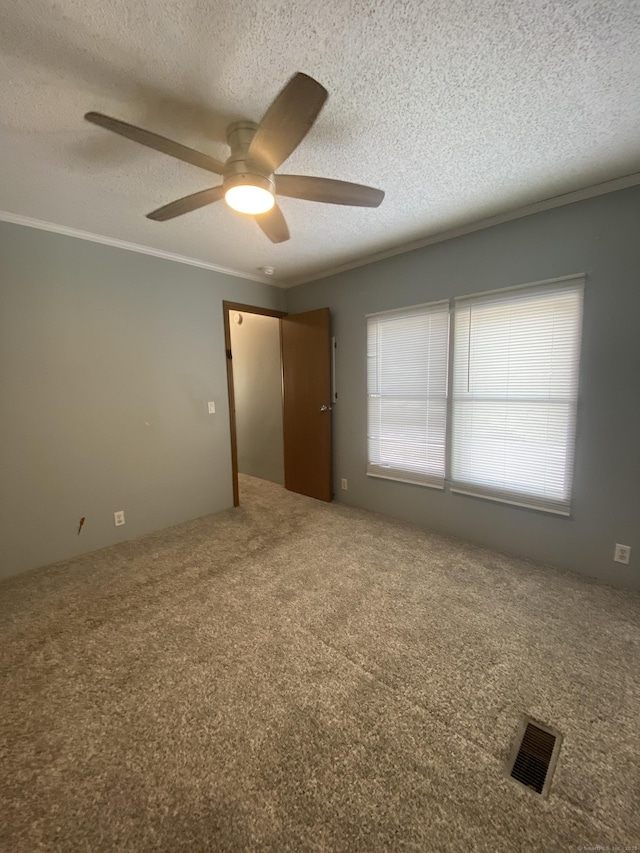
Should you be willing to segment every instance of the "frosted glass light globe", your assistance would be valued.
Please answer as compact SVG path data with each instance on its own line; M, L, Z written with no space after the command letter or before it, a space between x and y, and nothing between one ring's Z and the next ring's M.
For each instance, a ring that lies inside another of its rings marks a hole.
M229 206L242 213L257 215L266 212L274 206L275 200L271 192L263 188L250 185L239 185L230 188L225 194L225 199Z

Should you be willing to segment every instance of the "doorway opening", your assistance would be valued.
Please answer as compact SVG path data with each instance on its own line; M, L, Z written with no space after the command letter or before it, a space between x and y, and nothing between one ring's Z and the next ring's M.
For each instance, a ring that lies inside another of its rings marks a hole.
M281 475L275 473L282 450L284 455L284 488L328 503L333 499L332 476L331 318L329 308L324 308L293 314L224 301L223 306L229 400L234 507L239 505L238 472L273 480ZM278 324L277 338L271 322L271 337L261 344L249 341L245 347L242 342L248 335L240 331L234 335L235 326L257 332L260 325L266 330L272 317ZM249 356L248 366L241 367L242 352L234 349L234 339ZM268 422L272 427L269 439L262 435ZM273 458L259 460L260 449ZM250 410L240 411L241 397ZM250 443L241 449L243 438ZM272 366L265 374L266 362ZM278 431L282 423L282 440ZM280 405L280 417L275 411Z
M223 302L223 306L227 360L232 456L233 490L234 506L238 506L240 501L238 473L244 474L284 485L284 457L281 340L280 320L286 313L238 303Z

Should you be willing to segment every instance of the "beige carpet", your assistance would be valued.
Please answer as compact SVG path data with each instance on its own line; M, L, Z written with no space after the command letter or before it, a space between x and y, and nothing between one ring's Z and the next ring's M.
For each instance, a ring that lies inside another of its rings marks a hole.
M357 510L319 503L258 480L242 478L240 507L0 583L1 702L0 715L0 850L5 851L339 851L567 851L599 845L640 846L640 597ZM548 801L505 778L504 764L522 712L560 729L565 737Z

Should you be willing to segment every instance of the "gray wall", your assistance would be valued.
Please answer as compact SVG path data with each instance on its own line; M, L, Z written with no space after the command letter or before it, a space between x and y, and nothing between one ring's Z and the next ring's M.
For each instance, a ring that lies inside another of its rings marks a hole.
M422 526L571 569L617 585L640 589L640 188L633 188L520 219L298 287L288 292L287 310L293 312L329 306L337 339L337 387L339 398L334 410L335 483L348 477L349 492L338 492L338 500L408 520ZM581 272L587 272L585 299L573 514L567 519L451 493L366 477L366 314L428 301ZM627 567L612 562L615 542L632 545L631 565Z
M277 318L244 312L240 314L242 322L239 326L233 319L238 312L232 312L230 326L233 357L233 368L238 460L239 472L282 484L284 480L283 423L280 338L280 322Z
M229 424L222 308L223 299L282 309L286 295L280 289L169 261L15 225L0 223L0 576L6 576L232 506ZM127 525L115 529L112 512L124 509ZM207 414L207 401L216 401L217 414ZM79 517L87 517L81 536L76 534Z
M349 479L349 492L338 491L337 499L625 586L640 588L640 188L633 188L504 224L287 291L106 246L0 222L0 577L42 565L228 507L232 502L228 411L222 315L222 299L295 312L326 306L332 310L337 350L338 402L334 408L335 481ZM464 496L366 477L365 313L584 271L587 275L573 518L566 519ZM633 546L631 565L625 568L611 561L615 541ZM114 528L113 511L125 509L127 524ZM80 516L88 518L81 536L75 535ZM218 413L207 415L206 401L215 400Z

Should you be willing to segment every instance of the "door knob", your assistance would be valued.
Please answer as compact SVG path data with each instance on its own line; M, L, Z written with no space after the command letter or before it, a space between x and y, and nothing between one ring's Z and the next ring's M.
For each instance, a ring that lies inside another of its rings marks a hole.
M320 408L320 412L324 412L329 410L331 408L326 405L322 404Z

